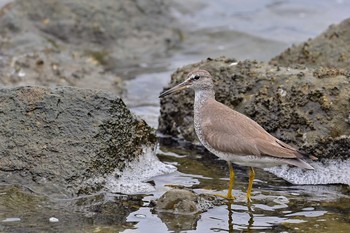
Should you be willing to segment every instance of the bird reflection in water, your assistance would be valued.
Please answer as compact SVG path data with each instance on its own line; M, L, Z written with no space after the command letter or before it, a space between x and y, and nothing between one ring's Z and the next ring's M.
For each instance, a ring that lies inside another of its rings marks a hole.
M234 225L233 212L232 207L233 201L229 201L227 202L228 218L228 231L229 233L233 233L234 231ZM254 221L254 217L250 202L247 206L248 210L248 213L250 217L247 224L247 232L252 232L252 228Z

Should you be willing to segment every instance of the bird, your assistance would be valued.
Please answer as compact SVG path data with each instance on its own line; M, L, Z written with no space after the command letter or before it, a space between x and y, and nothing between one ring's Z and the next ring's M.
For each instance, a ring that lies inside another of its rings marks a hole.
M216 195L229 200L234 200L235 198L232 194L234 179L234 171L232 163L243 166L250 166L249 176L249 180L246 197L248 202L251 203L251 195L253 183L255 175L254 167L265 168L286 164L298 167L304 169L313 170L314 168L304 160L307 156L313 160L318 159L314 156L308 155L283 142L270 134L261 126L255 121L243 114L215 100L215 95L213 79L212 75L206 70L202 69L196 69L189 73L183 82L169 89L162 92L159 96L159 99L169 95L189 88L194 90L195 94L194 103L194 126L197 137L203 146L209 151L221 159L227 162L229 169L230 178L227 195Z

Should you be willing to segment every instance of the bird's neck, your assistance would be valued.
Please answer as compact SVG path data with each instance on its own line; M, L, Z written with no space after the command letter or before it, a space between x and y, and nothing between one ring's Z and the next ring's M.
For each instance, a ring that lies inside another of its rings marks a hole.
M199 110L205 103L208 99L215 99L215 94L214 90L210 89L211 90L197 90L195 91L195 95L194 108L195 112Z
M195 92L194 111L194 125L195 131L201 143L206 147L207 147L206 144L207 144L204 138L204 136L202 130L201 121L202 123L202 117L201 113L204 111L201 111L203 106L205 106L208 100L213 99L215 99L215 94L213 90L212 89L210 90L196 90Z

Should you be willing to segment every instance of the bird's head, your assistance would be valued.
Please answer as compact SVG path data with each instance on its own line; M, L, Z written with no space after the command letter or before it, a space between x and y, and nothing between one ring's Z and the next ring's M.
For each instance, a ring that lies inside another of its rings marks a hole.
M209 90L213 89L213 83L211 74L208 71L204 70L194 70L188 74L186 80L170 89L165 91L160 94L160 98L179 91L190 88L196 91L197 90Z

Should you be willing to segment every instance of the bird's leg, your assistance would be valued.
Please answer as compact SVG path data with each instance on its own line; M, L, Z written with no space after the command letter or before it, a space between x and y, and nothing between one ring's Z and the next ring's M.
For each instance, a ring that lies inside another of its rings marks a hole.
M229 183L228 192L226 196L218 194L215 195L221 197L222 197L222 198L230 200L234 200L235 198L232 194L233 185L234 181L234 170L231 162L227 161L229 168L230 175L230 179Z
M230 180L228 190L227 197L225 198L230 199L232 200L236 198L232 195L232 191L234 182L234 170L231 162L228 161L227 163L228 163L230 175Z
M251 167L250 166L249 181L247 192L247 200L250 204L251 200L251 194L253 183L254 178L255 176L255 172L253 168Z

